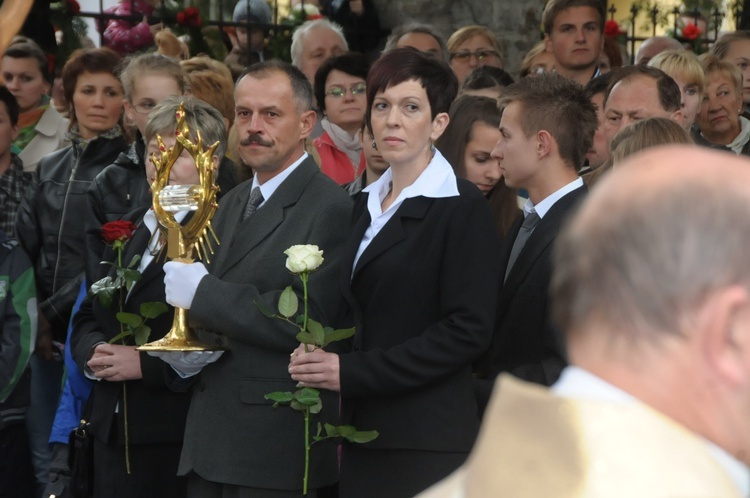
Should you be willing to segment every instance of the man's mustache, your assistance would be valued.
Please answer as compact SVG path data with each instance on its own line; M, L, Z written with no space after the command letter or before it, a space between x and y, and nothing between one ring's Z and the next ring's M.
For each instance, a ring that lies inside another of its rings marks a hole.
M273 146L273 142L263 140L259 134L251 134L240 141L240 146L247 146L253 144L257 144L269 147Z

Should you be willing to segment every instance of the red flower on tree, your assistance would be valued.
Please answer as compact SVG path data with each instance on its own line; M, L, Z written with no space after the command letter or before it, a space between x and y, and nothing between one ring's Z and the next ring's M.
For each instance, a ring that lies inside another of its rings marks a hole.
M179 25L185 26L189 28L199 28L202 24L202 19L200 13L198 9L194 7L188 7L183 11L179 12L176 17Z
M118 220L105 223L101 228L101 235L106 244L113 245L117 242L125 242L131 239L136 228L137 228L135 224L129 221Z
M77 15L80 13L81 9L80 4L75 0L66 0L65 4L67 10L70 15Z
M687 40L694 40L698 38L701 34L701 29L697 27L694 23L689 23L682 28L682 37Z
M620 27L616 20L609 20L605 22L604 31L605 36L610 37L615 37L626 34Z

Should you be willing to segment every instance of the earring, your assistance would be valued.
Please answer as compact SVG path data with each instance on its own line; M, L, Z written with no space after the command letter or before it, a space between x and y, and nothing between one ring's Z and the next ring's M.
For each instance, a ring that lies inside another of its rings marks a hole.
M432 154L434 154L436 150L436 148L431 138L430 143L430 150Z
M375 140L373 139L372 143L371 145L373 149L377 150L377 145Z

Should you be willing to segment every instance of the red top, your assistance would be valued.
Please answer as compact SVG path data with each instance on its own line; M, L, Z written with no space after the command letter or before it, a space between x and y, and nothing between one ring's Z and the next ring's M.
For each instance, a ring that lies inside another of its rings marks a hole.
M351 182L359 176L364 169L365 163L364 153L360 152L360 165L359 169L353 164L346 153L337 148L326 131L321 136L315 139L313 143L317 150L321 161L321 171L340 185L343 185Z

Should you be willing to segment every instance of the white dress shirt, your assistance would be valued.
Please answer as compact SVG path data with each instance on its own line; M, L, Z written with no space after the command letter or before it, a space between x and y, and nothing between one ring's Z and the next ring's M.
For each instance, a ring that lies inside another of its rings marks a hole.
M434 156L426 168L412 184L403 189L391 205L383 212L381 203L392 189L392 172L390 168L376 181L362 190L369 194L367 207L371 220L370 225L366 230L353 263L352 274L361 255L406 199L420 196L432 198L444 198L458 196L457 180L453 169L439 151L435 150Z

